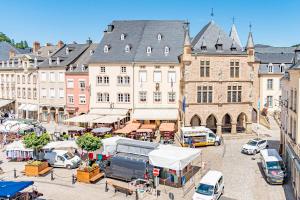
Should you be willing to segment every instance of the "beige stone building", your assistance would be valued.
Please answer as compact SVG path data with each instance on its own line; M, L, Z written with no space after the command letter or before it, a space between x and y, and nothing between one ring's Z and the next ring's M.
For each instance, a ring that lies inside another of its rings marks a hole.
M257 120L257 108L256 99L258 99L258 90L259 86L257 73L258 71L258 65L254 59L254 45L251 31L249 34L246 49L244 50L239 40L235 25L233 24L229 37L214 21L210 21L193 39L191 43L189 40L189 35L186 34L183 58L184 69L182 75L183 90L182 95L185 99L185 112L182 111L184 126L206 126L219 134L225 133L252 132L252 122Z
M282 80L283 81L281 110L281 144L283 156L286 163L290 181L291 181L296 199L300 199L300 125L299 127L300 121L299 109L300 101L299 103L300 79L300 46L295 51L294 57L293 64L287 71L284 76Z

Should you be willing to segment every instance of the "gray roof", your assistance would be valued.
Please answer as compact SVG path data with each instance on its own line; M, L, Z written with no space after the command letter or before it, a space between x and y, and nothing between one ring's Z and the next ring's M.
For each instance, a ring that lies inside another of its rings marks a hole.
M69 65L73 63L89 46L88 44L67 44L58 50L47 59L38 66L42 68L45 67L64 67ZM50 65L49 62L50 58L52 61L52 63ZM67 48L69 49L69 53L67 55ZM60 62L58 65L57 61L59 58Z
M260 64L258 73L261 74L284 74L284 73L287 69L291 67L292 64L285 64L284 69L283 67L283 71L281 71L281 64L272 64L273 68L273 72L268 72L269 67L268 69L269 64Z
M207 25L203 27L201 31L196 35L192 41L193 52L198 53L211 53L216 54L214 53L221 54L244 54L242 47L235 41L226 34L214 21L210 21ZM222 50L221 51L216 49L216 44L222 44ZM237 47L236 51L232 51L231 48L233 44ZM206 46L207 50L205 50L201 49L202 44L206 44Z
M235 24L233 24L230 31L229 37L236 42L236 44L240 46L241 48L242 46L242 45L238 35L237 30Z
M130 20L126 21L112 21L113 28L112 32L106 31L100 43L96 49L94 54L91 58L90 63L109 62L168 62L177 63L179 62L178 57L182 54L184 41L184 21L168 20ZM146 50L148 46L152 48L152 54L147 54ZM104 49L105 44L109 46L109 51L105 54ZM125 52L125 46L130 44L130 52ZM164 52L166 45L170 50L166 56ZM120 40L121 34L125 34L125 40ZM162 35L160 42L157 38L158 34Z
M72 63L72 69L69 67L71 67L70 65L67 69L67 72L72 73L84 72L88 72L88 64L89 60L94 53L95 50L98 45L97 43L92 43L77 59L77 60ZM84 67L84 68L81 67L85 66Z
M0 44L0 61L4 60L5 61L9 60L9 53L10 51L14 51L16 55L17 54L21 54L30 53L31 49L30 48L24 49L20 49L13 46L9 43L4 41L1 41Z
M279 63L277 64L286 63L293 63L294 53L260 53L256 52L255 55L255 59L260 62L263 63Z
M297 47L255 47L255 52L262 53L294 53L296 48Z

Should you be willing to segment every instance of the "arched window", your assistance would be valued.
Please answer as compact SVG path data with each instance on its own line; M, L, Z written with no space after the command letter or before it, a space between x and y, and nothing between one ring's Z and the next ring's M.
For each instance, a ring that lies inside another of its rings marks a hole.
M110 46L106 45L104 47L104 53L107 53L109 51L109 47Z
M159 33L157 36L157 40L159 40L159 42L162 38L162 35Z
M149 45L146 50L147 54L151 54L152 50L152 49Z
M274 65L270 64L268 66L268 71L269 73L273 73L273 66Z
M128 43L125 47L125 51L126 53L130 52L131 47Z
M123 33L122 33L120 37L121 40L125 40L126 35Z
M165 46L164 54L165 52L165 54L169 54L170 50L171 49L167 46Z

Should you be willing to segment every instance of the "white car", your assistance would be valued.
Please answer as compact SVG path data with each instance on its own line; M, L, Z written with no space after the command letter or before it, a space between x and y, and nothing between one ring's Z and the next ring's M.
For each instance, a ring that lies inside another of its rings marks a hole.
M262 150L266 148L268 148L268 144L267 140L265 140L258 138L254 138L256 139L252 139L248 141L248 143L243 145L241 151L242 153L255 155Z
M211 170L206 173L201 180L199 184L195 189L195 192L193 196L193 200L215 200L219 199L222 194L224 194L224 181L223 174L220 172Z

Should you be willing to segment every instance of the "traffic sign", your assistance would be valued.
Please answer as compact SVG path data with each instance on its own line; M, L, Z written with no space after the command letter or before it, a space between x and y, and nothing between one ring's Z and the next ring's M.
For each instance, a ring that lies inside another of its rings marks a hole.
M159 173L160 169L156 168L153 168L153 176L157 177L158 175L159 177Z

